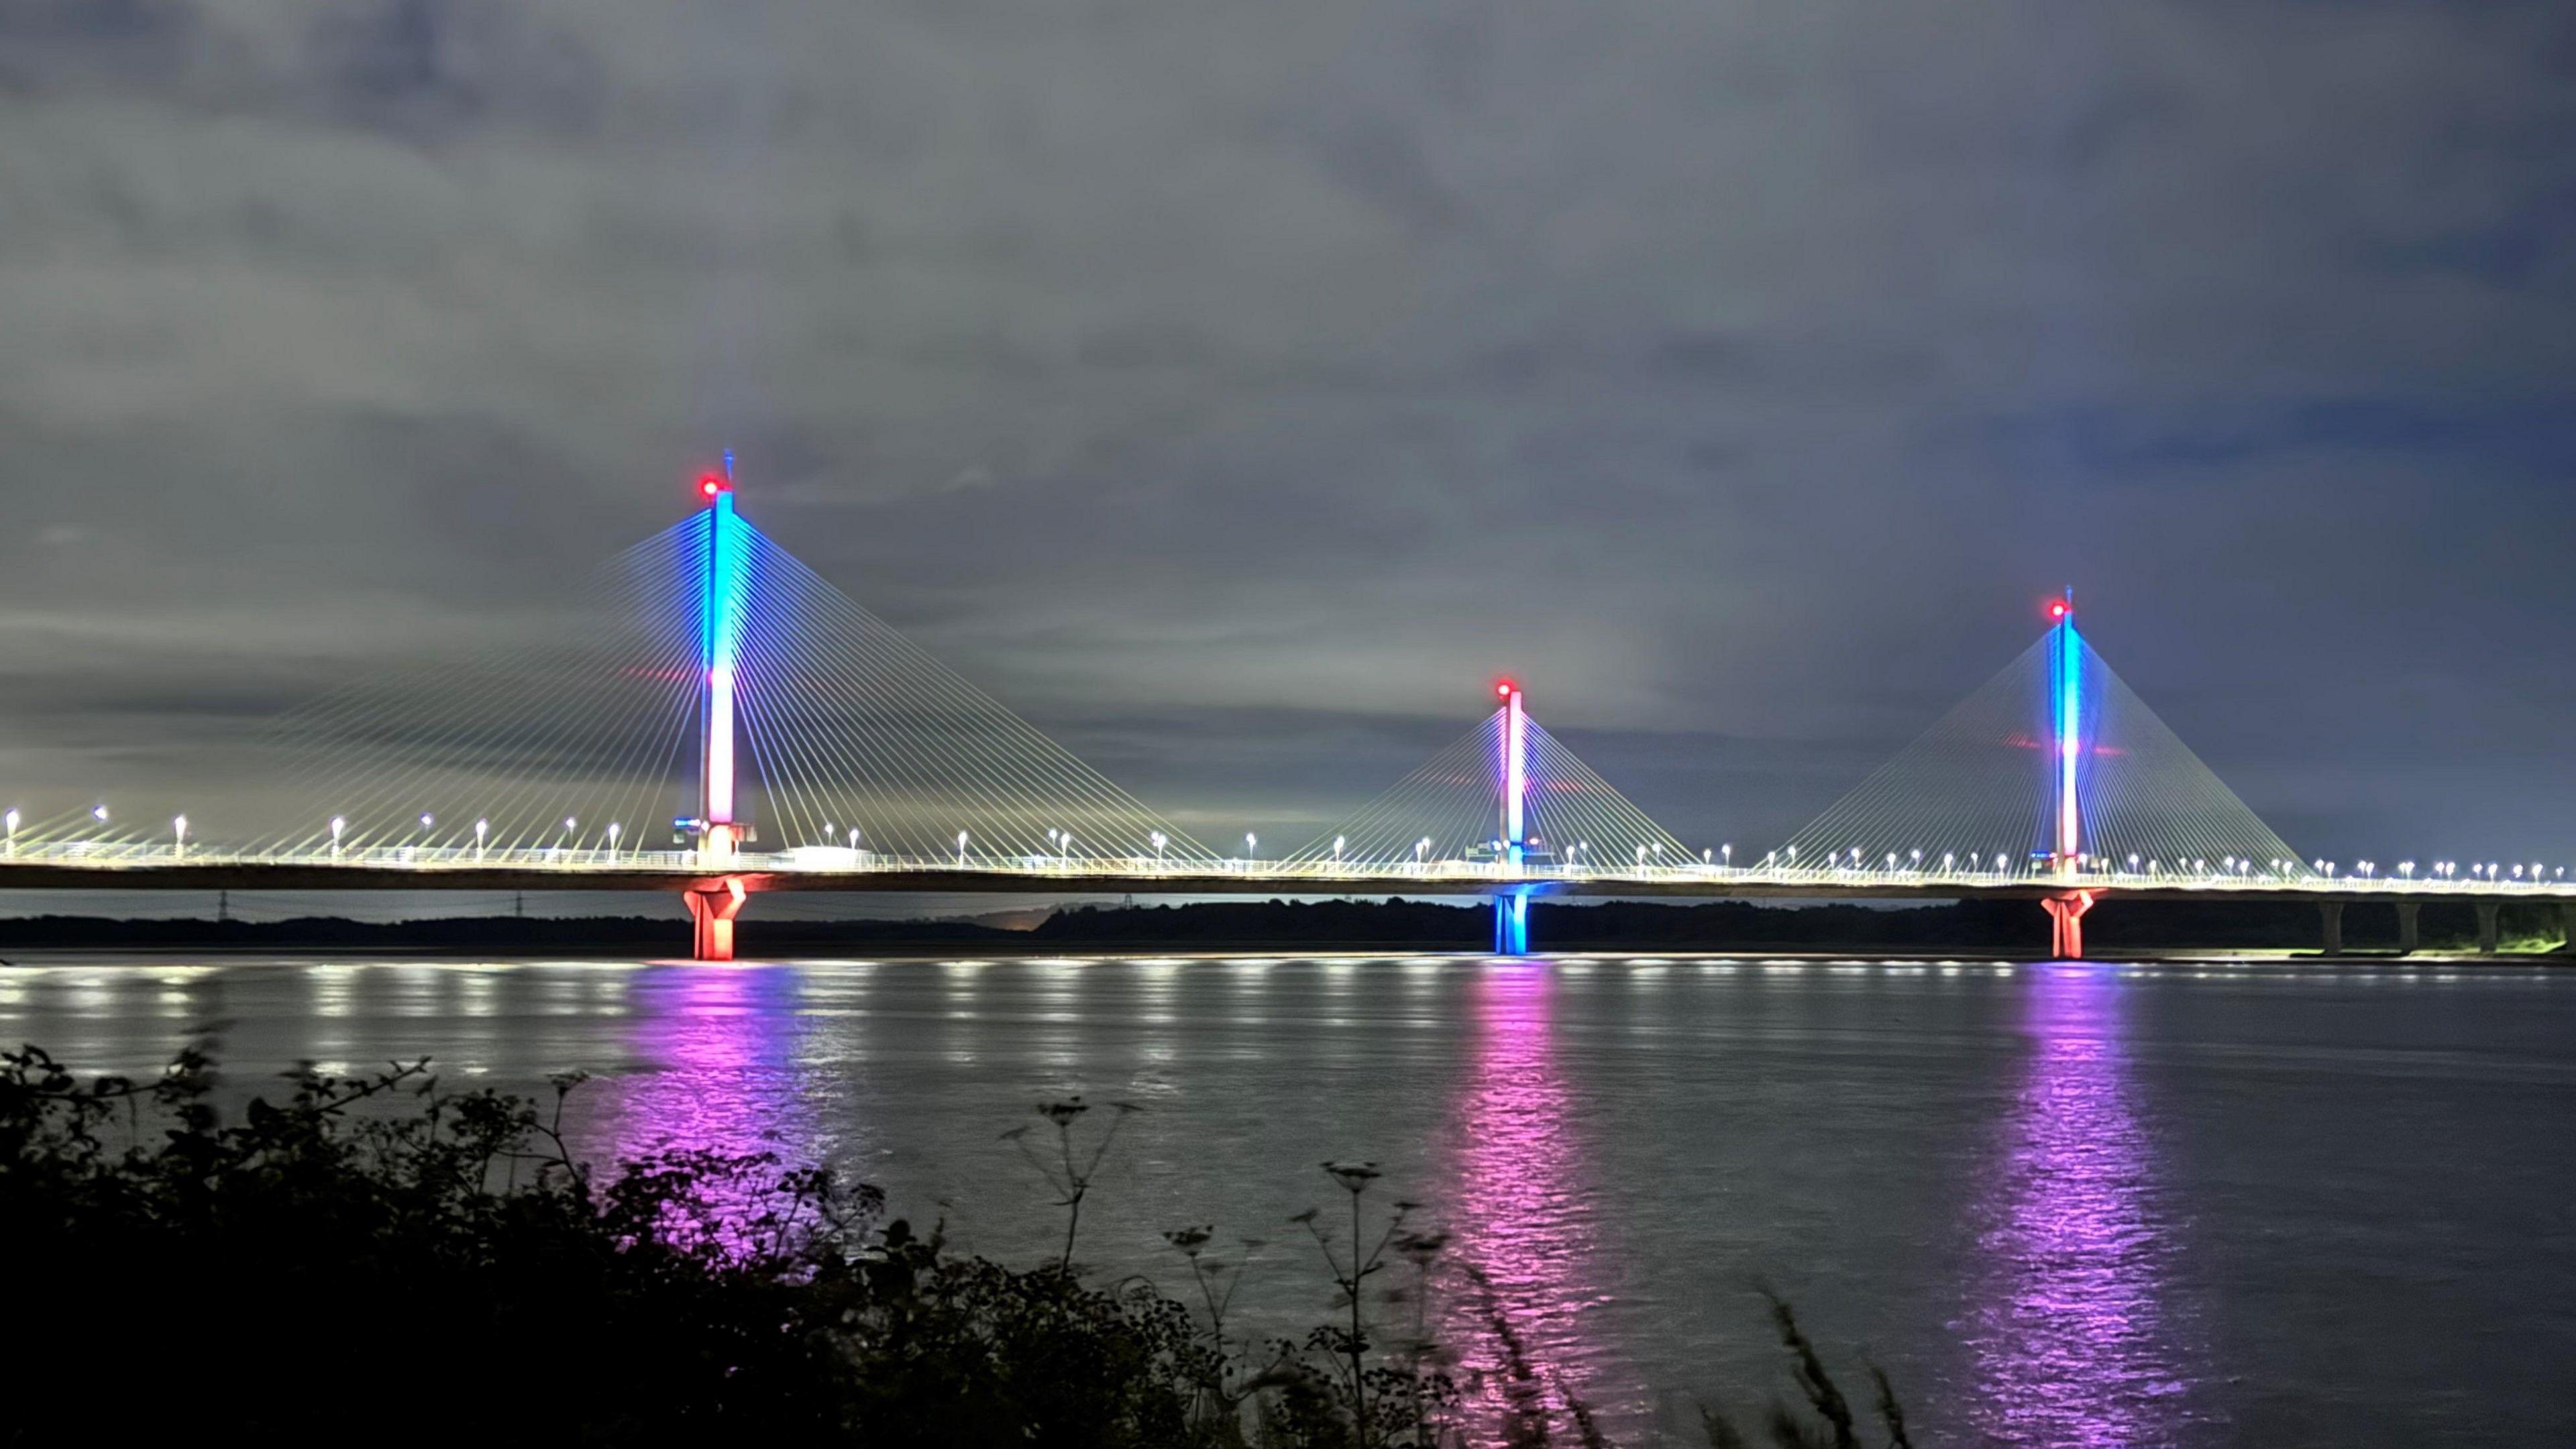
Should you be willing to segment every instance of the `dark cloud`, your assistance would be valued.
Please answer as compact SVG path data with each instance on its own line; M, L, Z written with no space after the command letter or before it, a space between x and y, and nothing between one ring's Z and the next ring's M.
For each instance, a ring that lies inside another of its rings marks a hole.
M246 709L314 682L524 633L550 593L685 510L687 477L731 444L761 524L833 580L1195 829L1280 834L1364 798L1473 718L1492 673L1523 676L1538 714L1688 840L1779 838L2022 648L2040 595L2073 582L2105 654L2291 840L2317 852L2576 856L2561 731L2575 646L2576 236L2576 19L2554 4L1599 5L1549 12L1456 3L670 6L629 0L0 0L0 481L12 526L0 532L1 786L185 794Z

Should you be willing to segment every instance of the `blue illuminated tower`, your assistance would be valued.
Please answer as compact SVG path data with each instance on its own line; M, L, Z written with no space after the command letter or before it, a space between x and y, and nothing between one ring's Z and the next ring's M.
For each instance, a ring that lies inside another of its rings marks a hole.
M2053 727L2054 863L2060 879L2071 879L2082 872L2083 851L2080 776L2085 718L2081 676L2084 645L2076 624L2072 589L2051 606L2053 627L2050 656Z
M1509 680L1499 682L1495 689L1502 701L1498 777L1501 811L1501 845L1499 862L1508 876L1519 877L1526 859L1526 727L1522 692ZM1518 955L1528 952L1527 891L1509 888L1494 897L1494 953Z
M2051 872L2057 880L2073 885L2083 879L2085 859L2081 794L2086 720L2082 681L2085 646L2076 624L2073 589L2049 607L2054 620L2048 657L2052 714L2051 775L2054 828ZM2056 959L2069 960L2083 957L2082 920L2098 896L2092 889L2071 889L2042 900L2052 922L2052 952Z
M754 836L736 817L736 684L745 620L746 573L743 523L736 517L732 453L727 450L722 474L710 473L699 478L706 530L700 603L702 682L700 813L689 824L701 866L725 871L736 863L740 846ZM693 921L693 955L700 960L732 960L734 953L734 922L748 894L742 876L728 875L695 884L684 896Z

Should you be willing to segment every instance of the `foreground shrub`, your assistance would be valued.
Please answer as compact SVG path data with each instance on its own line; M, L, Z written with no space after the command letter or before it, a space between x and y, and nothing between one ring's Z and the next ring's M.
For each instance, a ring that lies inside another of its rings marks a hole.
M567 1077L549 1105L491 1092L439 1093L421 1061L357 1079L294 1071L282 1102L253 1099L231 1120L213 1106L214 1063L192 1049L156 1079L79 1081L39 1048L0 1054L0 1227L12 1288L0 1335L9 1435L18 1442L139 1442L222 1433L601 1443L843 1441L871 1445L1039 1445L1105 1449L1392 1448L1463 1442L1468 1428L1426 1345L1379 1342L1358 1301L1392 1249L1423 1267L1439 1240L1405 1230L1402 1206L1370 1249L1360 1227L1367 1164L1327 1167L1352 1200L1346 1253L1317 1231L1349 1311L1298 1343L1230 1344L1202 1228L1175 1232L1207 1317L1145 1285L1089 1286L1070 1258L1023 1270L957 1254L884 1212L880 1193L760 1157L670 1153L624 1163L603 1179L573 1158L559 1131ZM1777 1311L1807 1412L1775 1407L1767 1436L1776 1444L1854 1443L1850 1414L1783 1305ZM1501 1426L1512 1443L1545 1443L1549 1423L1522 1411ZM1883 1418L1898 1445L1903 1425L1882 1383ZM1710 1418L1712 1443L1744 1442L1723 1419ZM1601 1441L1577 1404L1581 1442Z

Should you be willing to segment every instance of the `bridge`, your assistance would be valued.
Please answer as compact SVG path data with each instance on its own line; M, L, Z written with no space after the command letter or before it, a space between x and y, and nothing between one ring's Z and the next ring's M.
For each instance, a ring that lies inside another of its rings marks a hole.
M2072 593L2050 605L2048 628L2024 654L1793 838L1754 856L1726 845L1691 848L1648 816L1533 718L1520 685L1499 681L1481 721L1334 829L1287 853L1203 845L933 659L801 563L739 513L731 460L699 481L703 507L604 566L577 602L599 625L578 649L545 644L353 687L286 720L271 742L299 768L289 824L264 834L208 835L185 814L148 814L149 829L101 803L0 814L0 889L668 890L687 902L698 959L731 960L735 921L755 895L783 891L1203 894L1401 892L1490 897L1496 953L1526 953L1532 896L2027 900L2048 913L2057 958L2082 957L2084 916L2104 897L2312 901L2328 954L2340 951L2342 911L2364 900L2395 905L2403 950L2415 949L2422 904L2457 899L2475 907L2482 951L2495 951L2506 902L2554 905L2576 944L2576 883L2538 862L2335 862L2301 856L2262 822L2102 661L2079 630Z

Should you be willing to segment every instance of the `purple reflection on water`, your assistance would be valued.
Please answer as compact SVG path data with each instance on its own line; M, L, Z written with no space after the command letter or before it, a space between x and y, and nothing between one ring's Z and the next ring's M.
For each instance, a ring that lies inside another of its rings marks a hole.
M2171 1257L2152 1142L2135 1114L2122 1015L2127 999L2118 977L2098 967L2036 969L2025 997L2031 1055L2005 1127L2003 1158L1981 1213L1979 1247L1988 1272L1968 1329L1978 1377L1974 1414L1988 1443L2021 1446L2139 1446L2177 1443L2184 1427L2186 1379L2172 1333Z
M608 1162L665 1153L702 1152L728 1157L773 1153L783 1171L819 1162L810 1098L795 1060L800 982L793 968L693 964L648 968L631 979L628 996L635 1061L582 1090L598 1094L585 1136L604 1172ZM728 1216L739 1215L778 1171L766 1171L743 1182L716 1182L709 1203Z
M1605 1301L1591 1257L1597 1230L1588 1193L1588 1166L1569 1122L1570 1094L1556 1059L1553 1023L1554 972L1542 964L1488 964L1471 987L1474 1031L1472 1061L1456 1117L1459 1139L1450 1184L1439 1203L1453 1232L1440 1337L1455 1351L1479 1436L1492 1429L1511 1404L1545 1413L1558 1431L1566 1430L1569 1394L1598 1411L1597 1369L1585 1331L1587 1314ZM1503 1330L1520 1343L1522 1370L1517 1372Z

